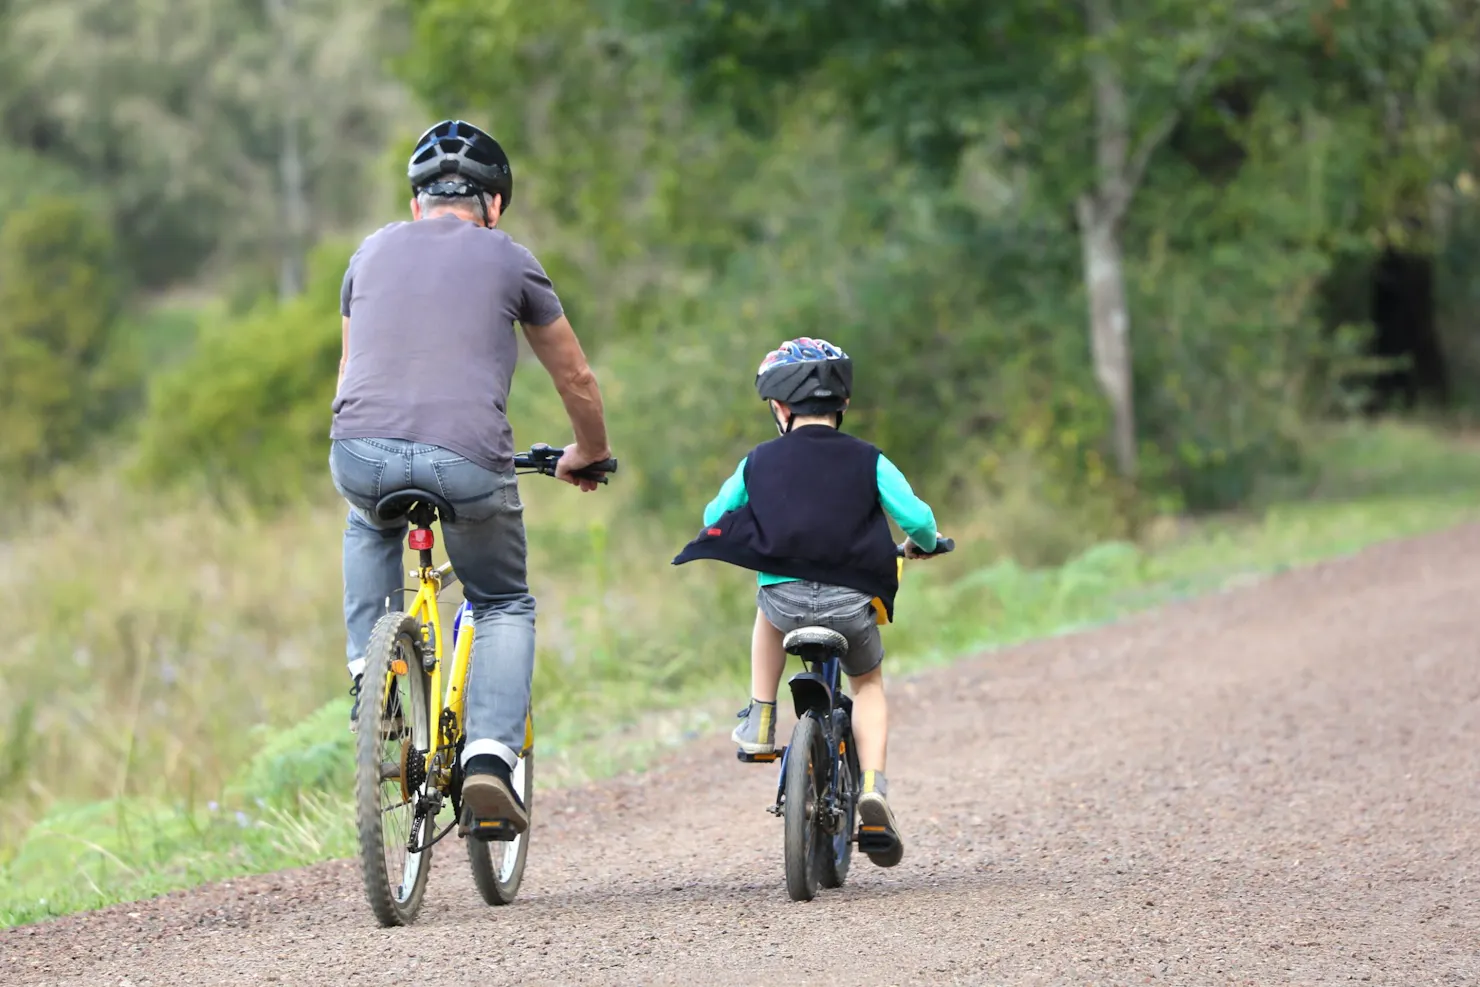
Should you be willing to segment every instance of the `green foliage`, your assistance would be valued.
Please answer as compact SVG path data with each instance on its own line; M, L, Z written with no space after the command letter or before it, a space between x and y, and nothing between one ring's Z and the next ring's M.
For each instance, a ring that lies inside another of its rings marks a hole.
M113 272L115 258L108 230L81 201L59 198L42 198L9 214L0 230L0 369L0 432L6 436L0 451L0 480L13 491L38 482L55 463L81 450L108 391L98 373L119 301L119 285Z
M346 856L354 852L353 809L340 799L319 796L298 801L291 811L249 803L243 808L173 806L145 799L121 799L90 803L60 803L33 829L20 852L0 869L0 926L21 924L242 875L289 868Z
M655 30L694 92L770 138L782 132L790 109L820 89L837 95L857 126L883 131L909 160L961 195L984 290L963 312L1008 319L1031 341L1030 325L1056 342L1026 344L1024 362L1042 373L988 381L978 371L947 415L1017 392L996 448L1036 448L1051 473L1083 484L1099 466L1103 416L1068 424L1062 407L1043 420L1044 401L1084 406L1087 348L1065 337L1083 331L1081 276L1055 264L1077 236L1071 206L1079 195L1134 196L1144 163L1147 191L1137 199L1124 234L1141 443L1147 463L1141 486L1164 506L1218 507L1240 501L1265 470L1292 468L1299 457L1296 420L1312 407L1329 407L1337 364L1350 368L1365 310L1352 329L1331 337L1315 301L1321 281L1340 252L1431 244L1432 188L1464 148L1451 94L1475 78L1475 61L1457 44L1476 15L1462 4L1389 2L1356 9L1343 4L1213 4L1168 0L1133 5L941 2L884 4L699 1L695 3L628 3L625 9ZM1080 308L1039 305L1016 311L1001 301L1014 287L1002 272L1031 268L1044 296L1072 302ZM1124 91L1126 147L1095 146L1106 116L1106 80ZM962 347L978 367L1004 358L978 337ZM918 277L890 297L918 306L931 289ZM928 233L923 252L939 247L950 224ZM908 378L915 362L898 355L887 365ZM964 255L950 265L957 279L973 277ZM992 235L1017 242L986 254ZM1116 152L1129 185L1116 184Z
M292 808L302 796L318 793L346 793L352 790L355 753L354 736L345 729L350 705L347 699L337 699L326 704L296 723L281 727L262 724L253 730L253 754L244 771L229 788L242 801Z
M349 250L341 244L321 246L313 259L309 291L287 303L265 300L242 317L227 317L203 326L190 359L153 380L140 433L139 475L163 486L200 479L220 497L243 495L264 503L281 504L327 483L325 462L329 408L335 389L340 348L338 293Z
M31 178L45 181L48 170L74 177L106 199L106 217L125 249L122 261L139 281L156 286L195 276L213 259L274 266L284 252L295 251L286 204L301 194L315 229L359 218L371 188L367 168L406 109L403 91L386 75L382 62L399 36L401 5L395 0L295 0L279 5L253 0L9 0L0 16L0 143L34 154L44 165Z

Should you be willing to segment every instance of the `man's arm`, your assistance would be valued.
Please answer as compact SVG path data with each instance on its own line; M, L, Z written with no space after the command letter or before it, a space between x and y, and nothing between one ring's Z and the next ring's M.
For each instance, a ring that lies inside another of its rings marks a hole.
M342 387L347 365L351 306L353 295L353 283L357 261L363 248L363 244L351 257L346 267L341 286L340 306L342 321L341 356L336 392Z
M562 475L611 457L604 417L602 400L596 377L567 318L562 315L549 324L523 327L531 349L550 375L567 411L576 440L575 444L561 459L560 468ZM588 481L579 484L586 490Z
M347 364L350 317L342 314L342 347L336 391L342 387Z

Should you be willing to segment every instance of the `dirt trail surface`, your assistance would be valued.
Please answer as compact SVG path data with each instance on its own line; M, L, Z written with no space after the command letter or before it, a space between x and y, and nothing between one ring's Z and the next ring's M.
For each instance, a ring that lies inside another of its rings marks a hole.
M846 887L800 905L786 899L781 866L781 824L763 811L775 787L772 767L738 765L723 734L677 753L654 773L541 797L524 888L515 906L492 910L475 896L461 846L451 842L437 857L422 921L411 929L379 930L363 902L357 869L347 862L239 881L0 934L0 983L19 984L648 984L1336 984L1480 984L1480 525L1399 543L1086 633L1013 649L893 684L892 796L909 844L903 865L884 872L859 857Z

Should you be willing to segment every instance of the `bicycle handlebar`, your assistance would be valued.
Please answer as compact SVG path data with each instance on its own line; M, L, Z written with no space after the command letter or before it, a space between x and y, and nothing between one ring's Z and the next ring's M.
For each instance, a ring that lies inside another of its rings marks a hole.
M955 548L955 544L953 539L945 537L938 537L936 547L934 551L927 553L925 557L934 557L952 552ZM896 545L896 555L900 557L905 557L905 544Z
M522 469L550 476L556 475L556 468L564 449L554 448L541 442L532 446L528 452L515 454L514 461L516 469ZM592 481L602 484L608 483L607 475L618 471L618 459L610 458L570 473L573 477Z

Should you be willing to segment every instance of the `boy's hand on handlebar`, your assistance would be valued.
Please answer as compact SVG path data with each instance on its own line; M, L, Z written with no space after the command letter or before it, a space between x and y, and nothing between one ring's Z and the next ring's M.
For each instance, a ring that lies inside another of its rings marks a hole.
M911 538L905 537L903 556L908 559L921 559L930 558L950 550L954 545L944 536L937 532L937 548L932 552L926 552L913 542Z
M598 463L610 458L610 450L593 454L580 448L579 443L573 443L565 447L556 466L555 478L577 486L584 492L595 491L599 485L595 480L570 475L578 472L593 464Z

